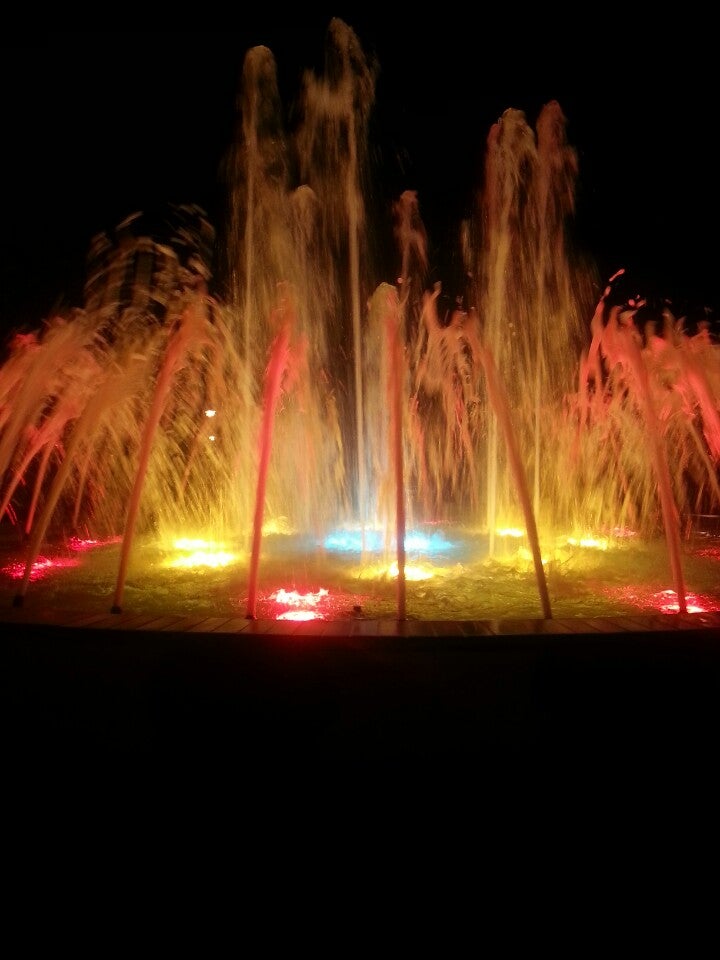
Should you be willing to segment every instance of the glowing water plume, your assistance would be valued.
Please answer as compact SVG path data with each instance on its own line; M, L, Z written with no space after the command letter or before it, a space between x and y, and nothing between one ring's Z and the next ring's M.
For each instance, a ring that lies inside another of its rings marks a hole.
M135 533L141 498L148 469L150 456L160 420L164 412L178 372L185 364L186 356L197 348L197 341L205 342L206 336L205 330L209 319L205 302L200 297L185 309L174 327L168 342L162 365L157 376L155 388L142 435L137 469L130 495L123 537L123 545L112 611L120 611L132 541Z
M533 511L540 526L562 522L556 511L558 486L563 484L552 466L554 446L551 411L559 409L565 395L573 389L578 351L587 340L587 314L592 308L594 271L573 249L570 230L578 171L577 153L565 138L566 119L559 104L552 100L541 109L534 132L522 111L508 108L488 133L483 186L478 193L477 209L467 225L465 257L473 284L471 304L475 306L483 326L483 340L491 354L513 410L514 428L532 483ZM477 461L485 464L484 502L487 527L491 533L490 550L494 549L492 534L498 518L513 514L513 479L501 449L496 416L490 411L484 453L477 449Z
M407 362L404 338L404 312L396 288L387 284L380 284L369 302L364 354L363 373L368 384L375 384L375 390L367 389L364 416L374 441L368 475L373 476L375 496L371 518L373 528L384 528L386 546L394 543L398 577L398 619L405 619L406 611L405 561L406 549L406 494L404 456L406 427ZM365 555L368 532L363 525L362 550Z
M551 618L551 606L543 566L538 533L520 451L506 392L502 386L491 350L482 342L476 315L466 315L456 310L450 325L453 332L453 340L449 345L441 335L441 326L436 311L437 289L434 294L426 298L424 317L428 331L429 349L437 349L440 343L445 346L439 363L449 363L448 370L442 372L441 378L447 381L447 375L459 362L465 366L465 379L471 389L478 390L481 377L485 386L493 412L501 428L509 465L517 497L524 519L534 561L540 600L544 617ZM490 548L492 554L495 544L491 537ZM469 379L469 374L474 374L476 383Z
M346 277L338 276L339 291L345 291L344 302L349 303L353 343L354 425L356 437L357 509L361 518L365 518L367 491L362 363L363 304L361 272L366 255L362 238L365 229L364 186L368 124L375 93L375 70L369 63L354 31L339 18L333 18L329 24L326 47L326 75L319 80L311 73L306 73L303 97L305 118L297 141L302 174L323 200L323 233L331 245L329 249L341 252L338 262L346 265Z
M265 379L265 388L263 396L263 416L260 440L260 454L253 526L250 575L248 591L248 617L256 619L257 584L263 528L267 475L272 449L272 437L276 414L276 410L282 384L289 362L292 315L289 305L279 308L279 329L272 347Z

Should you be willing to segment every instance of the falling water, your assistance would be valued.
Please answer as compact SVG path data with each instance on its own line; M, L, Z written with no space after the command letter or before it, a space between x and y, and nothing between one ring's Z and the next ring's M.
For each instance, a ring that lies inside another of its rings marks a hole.
M263 416L261 433L259 442L260 454L253 524L248 593L248 618L256 619L257 586L258 580L266 490L267 474L272 448L272 438L277 407L283 379L288 367L292 317L289 305L284 305L279 322L281 326L272 345L270 358L265 377L265 388L263 396Z
M458 229L457 243L467 275L466 289L448 307L440 281L429 287L429 248L420 195L407 188L378 223L371 218L368 138L377 77L350 26L333 19L328 30L324 75L306 73L291 128L279 95L275 59L265 46L247 51L237 103L237 134L225 161L229 215L219 238L197 207L174 208L174 223L161 238L137 215L92 241L84 303L66 316L53 317L36 332L12 337L0 373L0 470L3 519L27 540L18 604L23 601L44 543L69 536L122 537L113 608L119 611L137 540L164 544L179 536L231 541L248 560L245 584L231 581L250 618L255 616L266 568L260 550L288 534L304 538L303 556L291 562L295 581L327 559L329 532L360 530L358 593L362 593L371 532L380 531L384 557L397 561L395 615L404 620L421 600L408 579L408 543L415 528L455 531L474 546L461 575L477 565L501 578L510 529L532 558L540 616L551 618L570 537L594 531L608 538L629 527L648 541L662 531L679 610L687 609L681 522L720 513L720 358L708 328L693 334L668 309L658 318L640 299L613 307L617 277L602 289L590 257L572 243L572 222L579 159L566 138L564 113L554 100L543 106L533 130L522 111L508 108L491 128L474 208ZM394 263L375 265L370 252L378 235L389 236ZM489 599L480 587L471 591L478 617Z
M557 486L563 482L551 465L551 452L554 447L551 411L557 410L574 383L576 358L587 337L587 316L592 307L591 273L573 252L569 234L578 168L577 154L565 139L565 119L559 104L553 101L542 107L534 132L521 110L507 109L488 134L483 188L478 197L477 211L468 224L466 259L470 275L475 279L474 303L483 322L484 339L507 391L528 472L533 478L533 508L539 523L551 526L564 519L557 515ZM513 480L502 454L494 414L488 421L485 462L486 521L494 551L494 532L499 522L513 514Z

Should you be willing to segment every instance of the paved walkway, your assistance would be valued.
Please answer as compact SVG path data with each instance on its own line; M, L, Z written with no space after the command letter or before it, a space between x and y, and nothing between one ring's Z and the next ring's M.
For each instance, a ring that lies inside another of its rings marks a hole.
M625 636L632 634L675 634L679 632L720 630L720 613L659 614L655 615L593 618L516 619L449 621L435 621L384 619L349 619L304 621L256 620L226 617L193 617L189 616L122 613L97 613L57 611L22 606L0 609L0 623L6 631L13 625L31 627L54 626L67 629L117 630L135 632L147 632L205 634L239 634L245 636L384 637L457 637L508 636L589 636L599 634Z

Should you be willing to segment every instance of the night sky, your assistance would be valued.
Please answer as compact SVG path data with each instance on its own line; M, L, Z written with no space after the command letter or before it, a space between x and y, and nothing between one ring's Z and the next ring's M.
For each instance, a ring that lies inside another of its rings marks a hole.
M126 216L170 203L201 206L216 227L228 212L220 165L233 140L236 100L244 56L251 46L264 44L275 54L283 100L289 111L299 91L303 70L321 71L326 30L333 15L354 29L366 54L379 64L371 148L387 178L388 197L405 189L416 190L432 248L438 250L468 212L481 177L485 141L490 128L507 107L522 110L533 127L542 104L556 99L567 118L567 139L578 151L580 170L577 188L576 241L596 260L602 278L623 267L641 292L670 299L677 313L707 307L715 316L720 309L717 230L720 219L717 137L717 64L711 46L713 32L706 23L661 22L631 23L606 8L593 9L571 21L536 20L498 11L486 25L471 26L464 15L435 22L433 11L412 21L397 14L353 13L347 6L294 21L255 13L239 33L78 33L4 36L2 48L3 214L0 229L0 324L3 331L33 328L60 305L79 305L90 238L119 224Z

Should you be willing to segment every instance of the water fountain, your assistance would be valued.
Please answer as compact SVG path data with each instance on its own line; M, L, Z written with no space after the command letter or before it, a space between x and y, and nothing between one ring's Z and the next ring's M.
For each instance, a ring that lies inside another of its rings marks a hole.
M262 46L247 51L238 101L238 136L227 157L228 217L219 236L195 206L174 208L171 229L159 237L136 214L92 244L83 306L10 339L0 371L0 497L6 559L2 575L14 605L217 614L240 618L298 617L460 620L720 609L719 568L720 348L708 327L690 328L666 306L659 311L622 292L622 273L601 284L590 256L574 248L571 231L578 163L559 103L546 103L532 129L523 113L509 107L490 131L477 203L457 234L467 283L461 294L428 282L428 247L418 194L407 189L388 212L375 210L367 142L376 78L351 27L334 19L328 29L325 75L306 74L293 132L286 130L272 51ZM394 250L387 263L375 264L380 247Z

